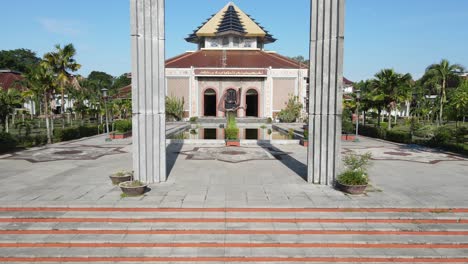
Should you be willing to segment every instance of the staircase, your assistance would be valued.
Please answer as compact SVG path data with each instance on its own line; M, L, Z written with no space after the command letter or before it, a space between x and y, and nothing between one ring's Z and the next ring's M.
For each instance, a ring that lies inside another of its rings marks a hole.
M0 263L260 263L468 263L468 209L402 209L392 208L358 209L344 208L337 209L325 208L296 209L292 208L0 208Z

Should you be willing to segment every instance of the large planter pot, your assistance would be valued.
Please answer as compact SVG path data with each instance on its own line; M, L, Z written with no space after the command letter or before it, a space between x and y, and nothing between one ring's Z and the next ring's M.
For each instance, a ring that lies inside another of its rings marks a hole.
M120 189L121 187L122 192L128 196L140 196L144 194L146 190L147 186L147 184L146 184L139 186L127 186L129 185L133 182L131 181L126 181L128 182L123 182L119 184Z
M131 132L121 133L115 132L110 134L110 138L113 139L124 139L132 136L132 132L130 131Z
M226 141L226 146L231 147L240 147L240 140L226 140L225 143Z
M336 189L346 193L355 195L364 193L364 192L368 185L349 185L341 184L341 183L337 181L335 184Z
M354 134L342 134L341 139L344 141L352 141L356 140L356 135Z
M118 176L114 174L112 175L110 175L109 178L111 179L112 183L112 184L117 185L123 182L131 181L133 177L133 176L129 174L127 175L122 176Z
M308 147L309 143L309 141L307 140L301 139L300 141L300 145L305 146L303 147Z

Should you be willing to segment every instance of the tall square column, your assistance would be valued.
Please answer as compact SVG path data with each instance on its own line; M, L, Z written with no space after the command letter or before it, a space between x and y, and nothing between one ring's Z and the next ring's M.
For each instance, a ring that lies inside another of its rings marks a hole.
M165 106L165 37L164 0L130 0L131 18L132 72L132 97L133 127L133 167L136 179L149 183L161 182L166 181Z
M339 172L341 161L341 130L342 108L343 66L343 59L345 0L311 0L310 59L309 82L309 107L308 111L309 117L308 178L308 182L316 184L331 185Z

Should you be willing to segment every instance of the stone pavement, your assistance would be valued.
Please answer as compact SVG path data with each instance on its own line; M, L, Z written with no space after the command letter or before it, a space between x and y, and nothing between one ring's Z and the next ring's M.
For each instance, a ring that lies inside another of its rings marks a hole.
M463 207L467 205L468 163L466 159L458 156L365 138L361 138L361 142L343 142L343 152L371 152L375 159L369 171L373 187L364 196L351 196L345 195L327 186L310 185L304 181L306 170L306 148L296 145L250 145L230 150L220 145L189 145L171 144L167 147L169 182L151 185L151 191L138 198L121 198L119 188L111 185L108 176L119 169L131 169L131 139L106 142L102 135L93 138L52 145L45 148L34 149L0 157L0 202L5 206L96 206L176 207L387 207L391 206L408 207Z
M253 145L227 149L221 145L191 145L169 144L168 149L168 182L150 185L151 190L142 197L121 198L119 188L111 185L108 175L120 169L131 169L131 139L106 142L102 136L91 138L34 149L0 157L0 263L275 263L468 263L468 203L467 189L468 165L466 159L454 155L364 138L359 143L347 142L343 144L343 152L371 152L375 159L370 170L373 187L363 196L347 196L328 187L307 184L304 180L306 168L306 149L298 145Z

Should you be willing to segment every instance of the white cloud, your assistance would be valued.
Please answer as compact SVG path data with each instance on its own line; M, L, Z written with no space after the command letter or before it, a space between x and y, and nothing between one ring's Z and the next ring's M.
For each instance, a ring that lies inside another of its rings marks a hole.
M63 20L52 18L39 18L39 22L42 27L47 31L51 33L67 36L76 36L78 35L82 32L80 27L80 23L77 21L67 20Z

